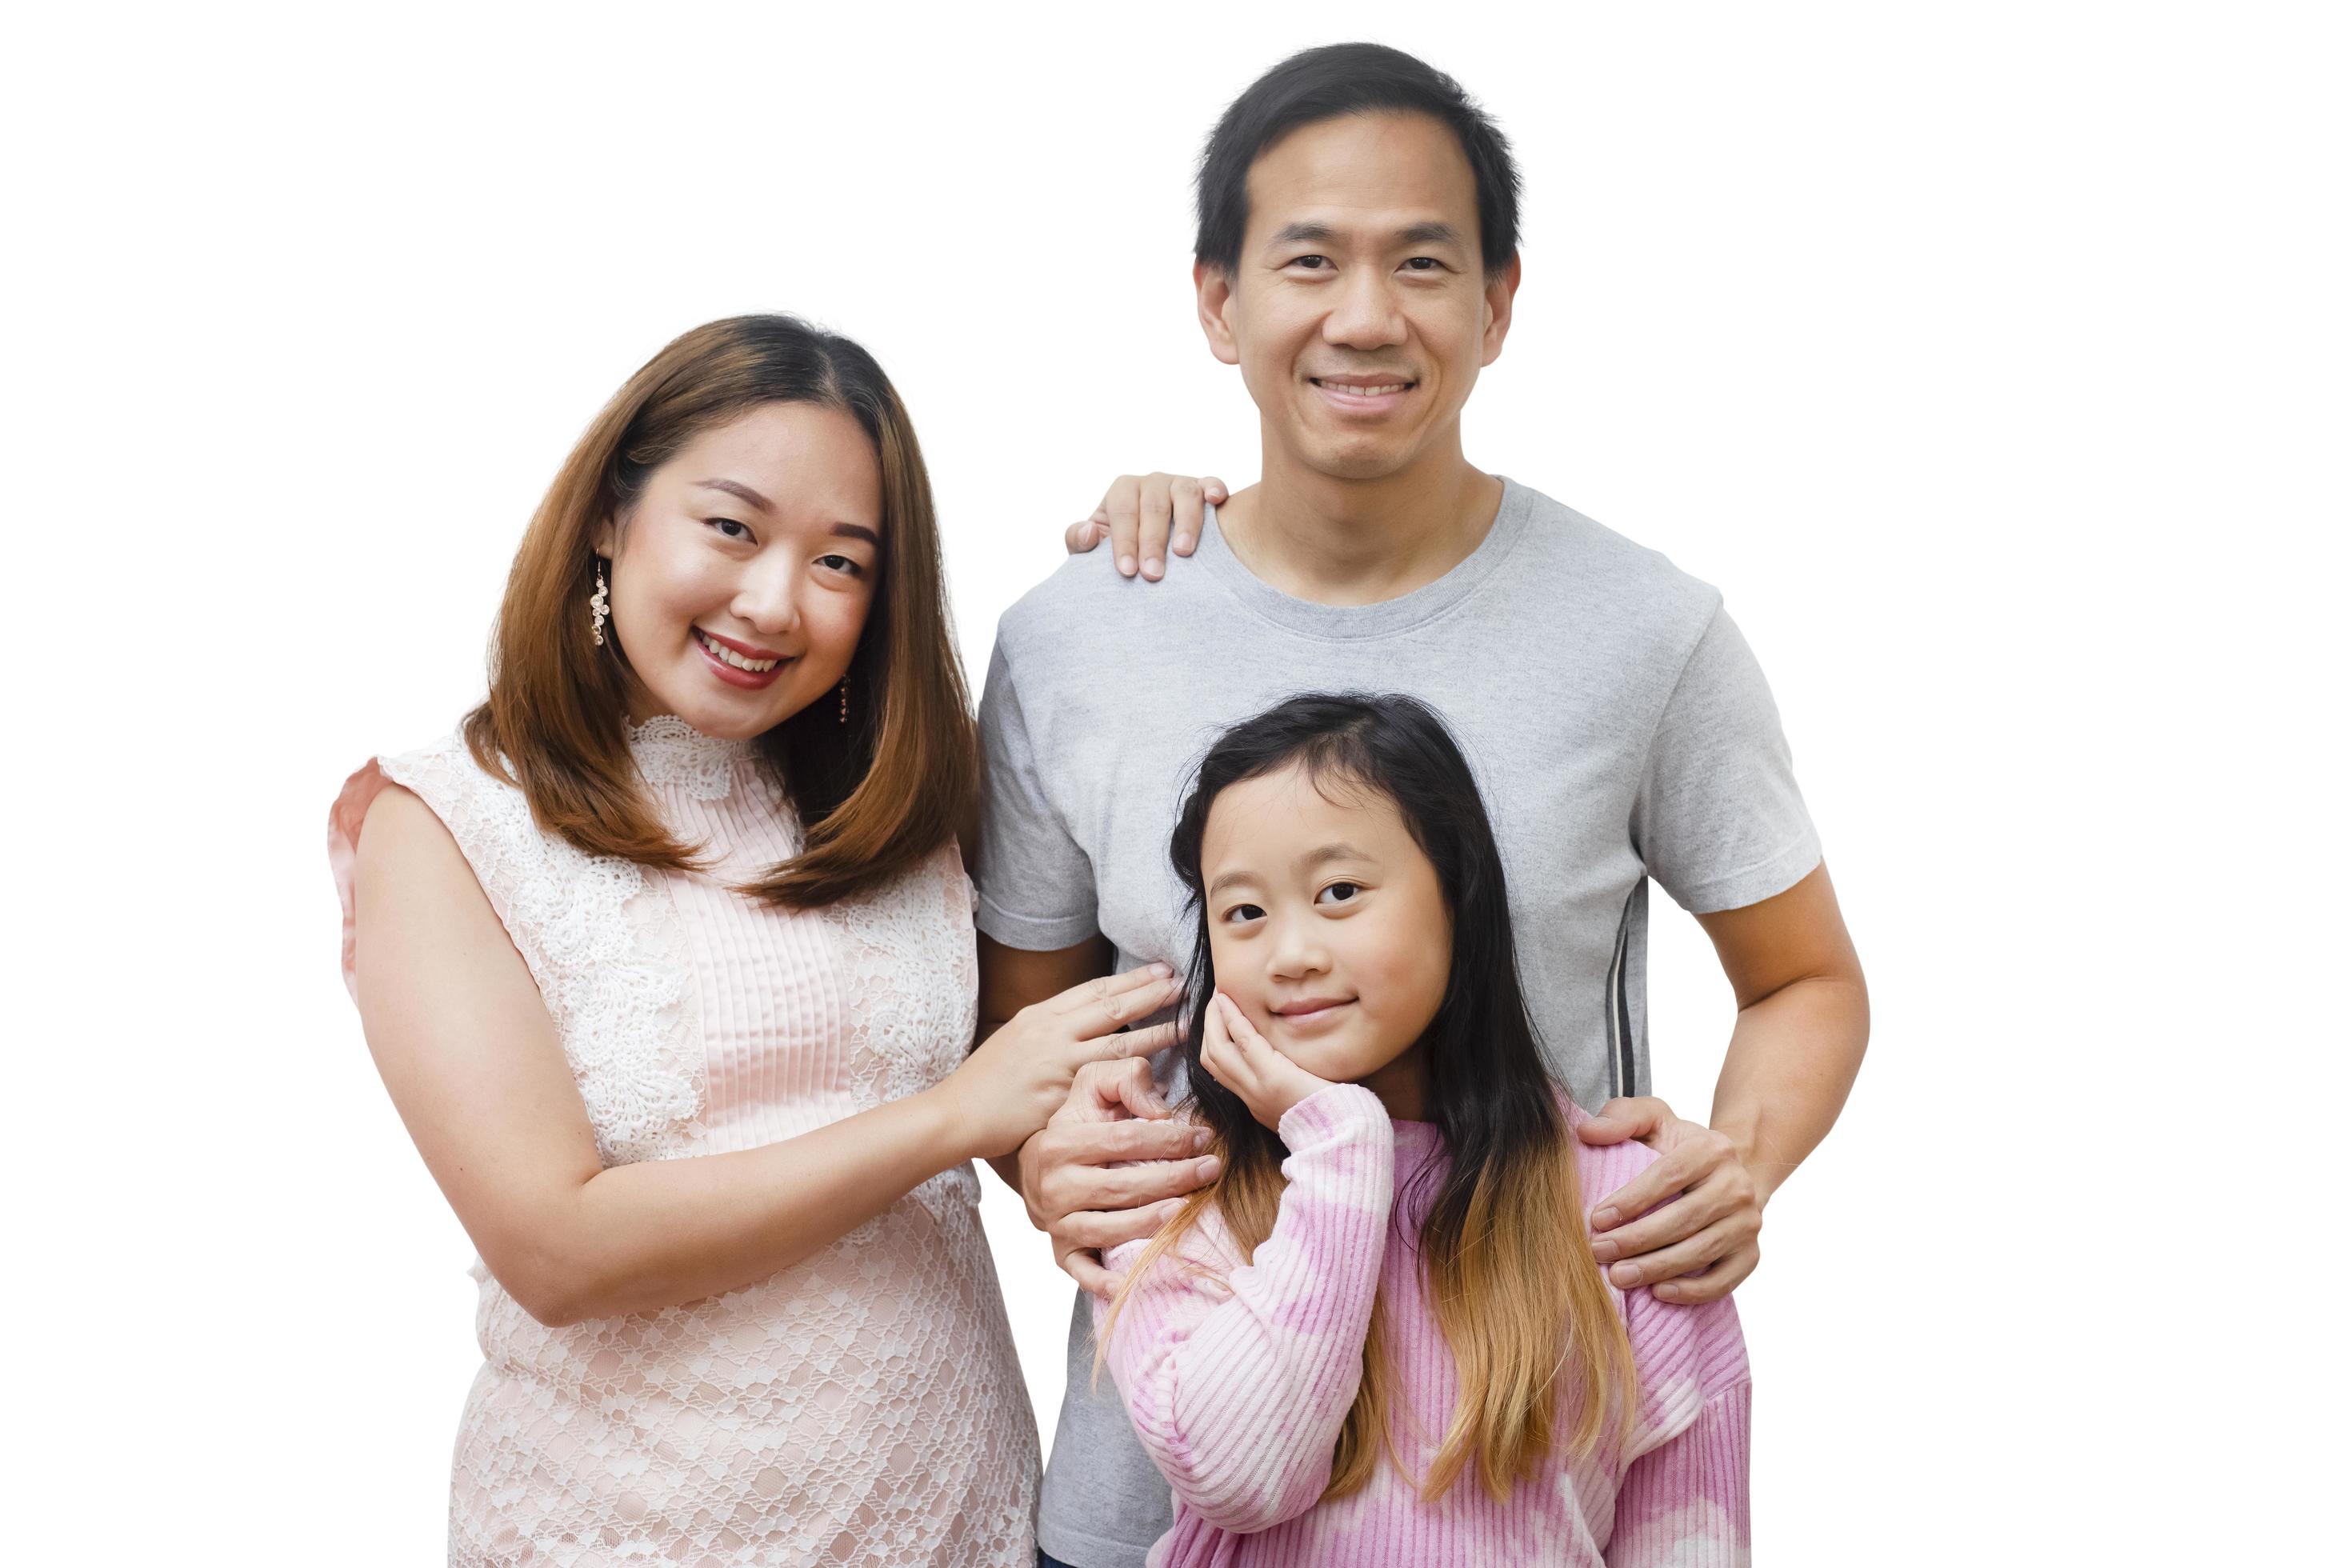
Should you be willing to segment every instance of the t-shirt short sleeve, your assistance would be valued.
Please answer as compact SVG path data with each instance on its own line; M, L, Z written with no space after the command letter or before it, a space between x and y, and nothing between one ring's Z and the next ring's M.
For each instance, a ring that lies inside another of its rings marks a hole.
M1795 780L1790 754L1764 673L1733 621L1718 605L1679 676L1652 742L1635 805L1633 840L1651 875L1687 911L1704 913L1745 907L1788 889L1821 863L1821 847Z
M1068 829L1045 786L1044 769L1025 720L1008 658L1001 639L993 652L978 716L983 766L981 832L975 879L980 895L974 921L982 932L1012 948L1042 952L1072 946L1094 937L1097 921L1093 864Z

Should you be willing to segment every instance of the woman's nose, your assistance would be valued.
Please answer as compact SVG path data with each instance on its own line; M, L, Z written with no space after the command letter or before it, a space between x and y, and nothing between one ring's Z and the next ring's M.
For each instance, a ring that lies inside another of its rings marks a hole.
M800 574L788 563L781 561L772 565L757 565L744 576L730 610L760 632L774 635L790 633L797 628L800 620L799 605Z

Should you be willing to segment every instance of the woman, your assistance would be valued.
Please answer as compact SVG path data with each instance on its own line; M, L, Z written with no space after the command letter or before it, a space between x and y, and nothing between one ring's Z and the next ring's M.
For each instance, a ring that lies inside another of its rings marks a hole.
M480 1369L465 1408L453 1467L452 1562L1028 1563L1038 1463L1034 1427L980 1222L971 1158L1009 1154L1059 1106L1080 1064L1165 1047L1174 1026L1118 1032L1173 999L1174 979L1155 968L1090 984L1023 1014L976 1051L971 894L956 847L977 787L973 732L946 615L929 487L906 411L874 361L854 343L782 317L739 317L688 331L631 379L572 451L527 532L504 594L488 699L445 742L361 768L332 809L330 847L345 908L344 964L379 1068L414 1140L478 1249Z

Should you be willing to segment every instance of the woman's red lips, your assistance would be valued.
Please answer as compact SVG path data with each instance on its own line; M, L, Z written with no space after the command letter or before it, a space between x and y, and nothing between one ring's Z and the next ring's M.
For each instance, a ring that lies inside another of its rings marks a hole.
M782 659L788 657L780 652L764 648L721 636L698 626L694 628L704 637L746 658L762 659Z

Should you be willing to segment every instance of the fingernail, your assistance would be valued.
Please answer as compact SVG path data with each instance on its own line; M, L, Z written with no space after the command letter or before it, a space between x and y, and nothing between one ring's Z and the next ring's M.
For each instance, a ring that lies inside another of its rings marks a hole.
M1593 1247L1593 1255L1598 1261L1605 1264L1613 1261L1618 1258L1620 1250L1619 1246L1613 1239L1603 1238L1596 1242Z
M1191 1139L1192 1144L1196 1151L1209 1147L1213 1139L1213 1135L1208 1128L1197 1128L1192 1131Z
M1171 976L1173 973L1172 967L1165 962L1156 962L1150 966L1152 972L1163 978Z
M1596 1209L1591 1217L1592 1226L1597 1229L1605 1229L1612 1227L1619 1223L1619 1213L1612 1207Z
M1196 1166L1196 1173L1199 1180L1204 1184L1215 1180L1222 1169L1221 1160L1214 1156L1210 1156L1200 1161Z
M1147 578L1156 580L1161 576L1163 570L1162 561L1156 557L1148 559L1144 562L1142 570Z
M1608 1270L1611 1280L1621 1287L1629 1287L1637 1283L1640 1277L1639 1268L1630 1262L1620 1262Z
M1172 542L1172 548L1179 553L1188 552L1193 546L1194 541L1191 535L1179 535Z
M1129 555L1121 555L1118 560L1118 569L1124 575L1132 575L1136 569L1135 558Z

